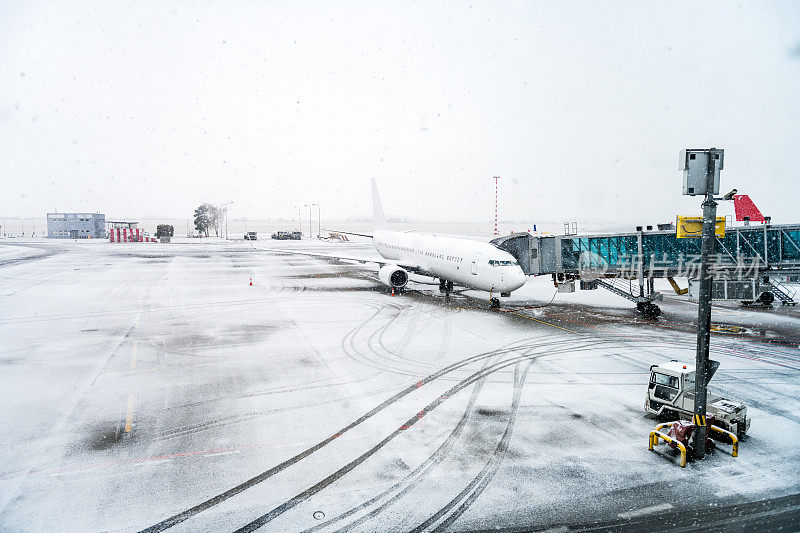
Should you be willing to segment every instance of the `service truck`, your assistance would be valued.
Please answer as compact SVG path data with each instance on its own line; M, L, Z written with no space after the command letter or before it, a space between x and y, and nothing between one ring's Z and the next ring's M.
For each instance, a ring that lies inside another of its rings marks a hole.
M692 419L694 412L695 364L674 360L664 363L651 366L649 384L645 401L645 408L647 412L666 419ZM740 438L745 435L750 425L746 406L739 402L720 397L709 393L707 397L707 416L714 417L710 423L736 434ZM709 360L709 369L707 373L706 384L710 380L719 365L717 361Z

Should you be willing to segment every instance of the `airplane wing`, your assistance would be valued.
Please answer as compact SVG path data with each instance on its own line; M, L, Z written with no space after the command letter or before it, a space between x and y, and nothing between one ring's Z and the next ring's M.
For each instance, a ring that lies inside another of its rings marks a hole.
M347 235L351 235L364 237L369 238L373 238L373 235L359 233L343 231L339 230L334 230L326 228L324 228L320 231L325 231L327 232Z
M381 267L388 264L396 265L412 273L425 276L435 277L424 268L423 266L388 260L378 255L372 256L368 256L364 255L360 256L344 254L329 254L294 250L288 249L266 248L258 247L254 246L254 249L276 253L290 255L300 255L323 259L356 261L362 263L373 263L377 264Z

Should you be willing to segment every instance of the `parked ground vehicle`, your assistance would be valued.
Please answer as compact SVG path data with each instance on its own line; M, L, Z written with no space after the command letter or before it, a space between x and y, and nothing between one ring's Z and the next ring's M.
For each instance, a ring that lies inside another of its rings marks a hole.
M668 419L692 419L694 407L695 364L672 360L658 365L652 365L650 369L650 379L645 402L646 412ZM740 438L745 435L750 425L750 420L747 416L747 408L741 403L708 393L707 400L707 415L714 417L712 423L735 434ZM719 365L718 361L709 361L708 382Z
M272 239L281 240L300 240L302 235L301 232L297 231L287 232L289 231L279 231L272 234Z
M174 237L174 226L167 224L157 224L157 230L155 234L155 238L170 237Z
M244 234L244 240L257 240L257 232L253 231L249 231Z

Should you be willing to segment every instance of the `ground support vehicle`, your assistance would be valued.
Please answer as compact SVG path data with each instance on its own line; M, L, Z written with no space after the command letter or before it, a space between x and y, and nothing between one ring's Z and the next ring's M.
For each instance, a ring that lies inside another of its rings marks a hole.
M290 232L286 231L279 231L272 234L271 238L278 240L300 240L302 235L301 232L297 231Z
M650 379L645 400L645 411L661 418L671 420L681 419L692 420L694 412L694 391L696 375L695 364L673 360L662 364L650 366ZM745 435L750 425L746 406L739 402L710 394L707 398L707 413L709 423L732 433L740 439ZM719 365L717 361L709 360L710 370L706 379L710 380Z

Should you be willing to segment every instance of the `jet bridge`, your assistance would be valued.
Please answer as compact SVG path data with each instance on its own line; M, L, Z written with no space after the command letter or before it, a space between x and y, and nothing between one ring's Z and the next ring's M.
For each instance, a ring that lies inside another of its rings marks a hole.
M700 266L701 239L677 238L675 229L589 235L538 236L527 233L515 233L492 240L492 244L512 254L527 275L552 275L556 285L568 292L574 289L574 280L580 280L582 289L606 288L634 302L643 313L657 316L658 310L654 303L661 295L652 290L652 279L659 278L687 277L690 281L690 295L699 278ZM726 227L724 238L717 236L711 270L715 278L714 298L770 303L777 298L784 304L795 305L794 290L785 283L787 277L800 274L800 224L784 225L765 225ZM638 280L638 290L631 290L631 280Z

